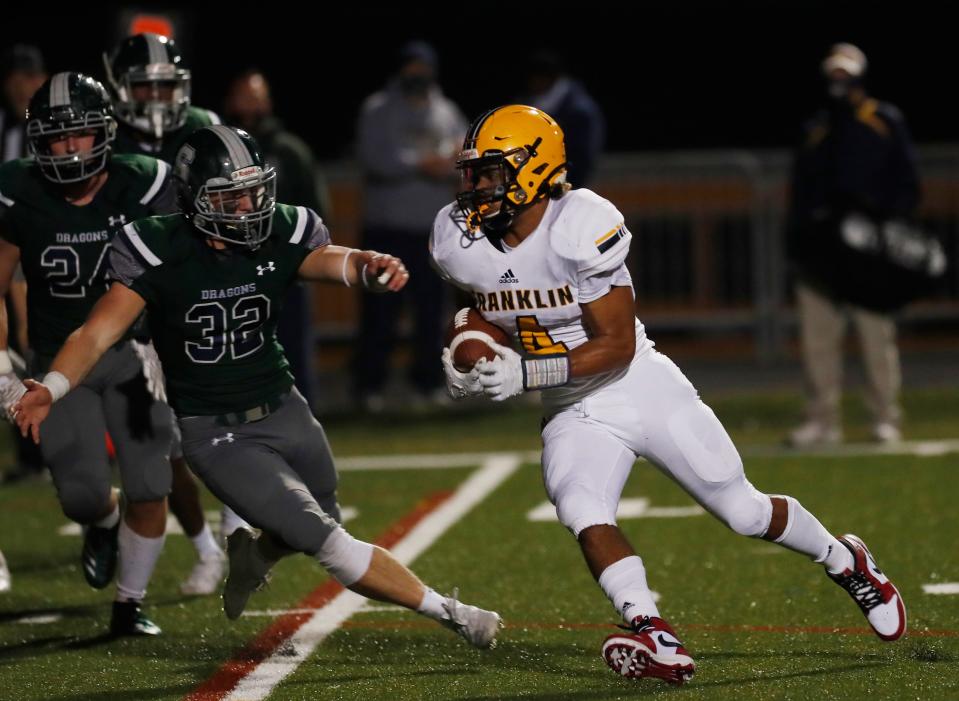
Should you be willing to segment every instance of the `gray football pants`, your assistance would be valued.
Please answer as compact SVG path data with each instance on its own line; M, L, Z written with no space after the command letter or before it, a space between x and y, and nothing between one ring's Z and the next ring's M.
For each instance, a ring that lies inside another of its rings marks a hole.
M174 417L168 405L154 400L147 389L140 361L126 343L107 351L82 383L53 405L49 415L40 428L40 447L44 460L49 467L63 512L69 518L81 524L88 524L103 516L109 507L112 474L104 436L108 430L116 450L123 493L129 502L146 502L164 498L170 492L172 477L169 459Z
M223 425L213 416L187 416L179 419L184 455L190 466L215 496L250 524L271 534L295 551L315 555L338 524L340 516L336 493L338 479L329 445L322 427L312 414L299 392L293 389L278 409L264 419L232 426Z

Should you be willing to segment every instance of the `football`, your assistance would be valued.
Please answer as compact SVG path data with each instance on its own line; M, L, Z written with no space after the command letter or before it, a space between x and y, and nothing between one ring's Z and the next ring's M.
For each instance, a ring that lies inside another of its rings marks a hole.
M457 312L448 328L445 341L446 345L450 350L454 367L461 372L469 372L480 358L491 360L496 357L496 352L488 345L492 342L509 347L511 343L510 337L499 327L485 320L475 308L466 307Z

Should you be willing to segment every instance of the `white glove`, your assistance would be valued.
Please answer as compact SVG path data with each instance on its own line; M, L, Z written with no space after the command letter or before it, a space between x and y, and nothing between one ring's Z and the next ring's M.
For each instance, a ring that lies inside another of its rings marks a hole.
M14 406L26 392L26 388L15 372L12 371L0 374L0 409L4 418L12 423L14 421L11 411Z
M165 381L161 363L152 342L143 343L133 340L130 345L141 362L148 390L153 397L158 401L166 403L167 399L165 388Z
M482 359L477 363L475 369L479 371L479 381L482 386L484 393L494 401L503 401L524 391L523 360L519 354L510 348L492 342L490 346L498 356L491 361Z
M447 391L453 399L460 399L471 396L476 396L483 393L483 388L479 381L479 373L476 368L466 373L458 371L453 365L449 347L442 350L441 358L446 378Z

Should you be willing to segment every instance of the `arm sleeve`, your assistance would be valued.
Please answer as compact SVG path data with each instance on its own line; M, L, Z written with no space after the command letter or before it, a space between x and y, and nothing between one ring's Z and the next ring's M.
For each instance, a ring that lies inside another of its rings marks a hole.
M148 261L137 247L131 240L131 236L138 236L134 228L131 235L130 229L134 226L130 224L118 232L111 243L108 262L109 266L107 274L108 280L118 282L128 287L134 291L150 304L154 299L148 275L149 268L156 267Z
M579 303L587 303L592 302L608 294L612 287L632 287L632 278L624 261L616 269L599 271L579 280Z
M328 229L322 219L312 210L305 207L296 207L297 221L294 227L294 233L289 242L295 247L296 264L294 269L298 269L303 260L313 251L331 243L331 237Z

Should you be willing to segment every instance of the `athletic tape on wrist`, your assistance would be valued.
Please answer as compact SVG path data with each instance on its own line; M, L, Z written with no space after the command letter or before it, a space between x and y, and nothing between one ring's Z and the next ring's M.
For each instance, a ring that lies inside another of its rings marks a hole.
M523 385L525 390L532 390L543 389L565 385L569 379L569 371L570 367L568 355L562 354L542 358L526 359L522 361L523 375Z
M63 374L57 371L47 372L42 381L52 395L52 401L55 402L62 398L70 389L70 382Z
M0 350L0 375L9 373L13 371L13 367L11 359L8 350Z

